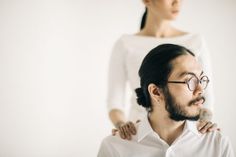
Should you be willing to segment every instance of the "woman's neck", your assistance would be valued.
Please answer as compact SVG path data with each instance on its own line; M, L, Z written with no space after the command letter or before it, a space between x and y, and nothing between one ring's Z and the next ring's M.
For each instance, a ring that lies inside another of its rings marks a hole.
M169 22L160 22L156 23L152 22L147 22L143 30L142 29L143 34L148 35L146 36L151 36L159 38L163 38L167 37L172 36L172 28Z
M159 38L174 37L183 35L188 33L179 30L175 28L171 25L171 21L170 20L160 19L155 18L151 16L147 16L145 27L138 33L137 34L137 35L150 36Z

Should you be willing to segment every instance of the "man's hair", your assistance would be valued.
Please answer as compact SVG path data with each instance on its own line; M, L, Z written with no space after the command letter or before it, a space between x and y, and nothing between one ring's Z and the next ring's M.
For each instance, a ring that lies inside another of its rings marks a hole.
M138 104L146 108L147 109L152 109L151 105L150 96L148 90L148 85L152 83L159 87L159 88L163 89L166 87L169 76L173 68L172 61L178 57L182 55L186 55L189 54L193 56L195 56L191 51L184 47L179 45L169 44L164 44L158 46L153 49L147 54L143 60L140 68L138 74L139 72L140 82L141 88L137 88L135 91L137 96L137 100Z

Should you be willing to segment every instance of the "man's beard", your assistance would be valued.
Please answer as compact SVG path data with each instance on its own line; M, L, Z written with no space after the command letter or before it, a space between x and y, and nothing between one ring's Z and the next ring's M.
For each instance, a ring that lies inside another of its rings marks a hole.
M169 114L169 117L173 120L177 121L190 120L195 121L199 119L200 115L200 108L199 110L199 114L190 116L185 109L184 111L184 107L180 107L183 105L178 105L171 94L170 93L168 89L166 89L168 88L164 89L164 93L166 105L165 107ZM188 106L190 106L194 105L194 103L202 99L204 104L205 98L203 96L199 96L199 97L193 100L188 103Z

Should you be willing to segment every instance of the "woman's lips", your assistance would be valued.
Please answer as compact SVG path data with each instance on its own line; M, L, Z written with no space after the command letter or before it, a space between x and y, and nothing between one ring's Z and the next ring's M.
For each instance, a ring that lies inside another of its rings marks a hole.
M173 14L176 14L180 12L177 10L172 11Z

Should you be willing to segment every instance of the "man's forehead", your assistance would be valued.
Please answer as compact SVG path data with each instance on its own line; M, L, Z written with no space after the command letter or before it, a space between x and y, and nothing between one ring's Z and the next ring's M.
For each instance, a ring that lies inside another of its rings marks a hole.
M172 75L173 73L176 77L176 75L180 77L184 75L193 74L197 76L201 75L202 73L202 68L200 64L198 62L194 56L190 55L183 55L176 58L176 59L172 61L172 67L173 65L172 69L173 67L171 74Z

